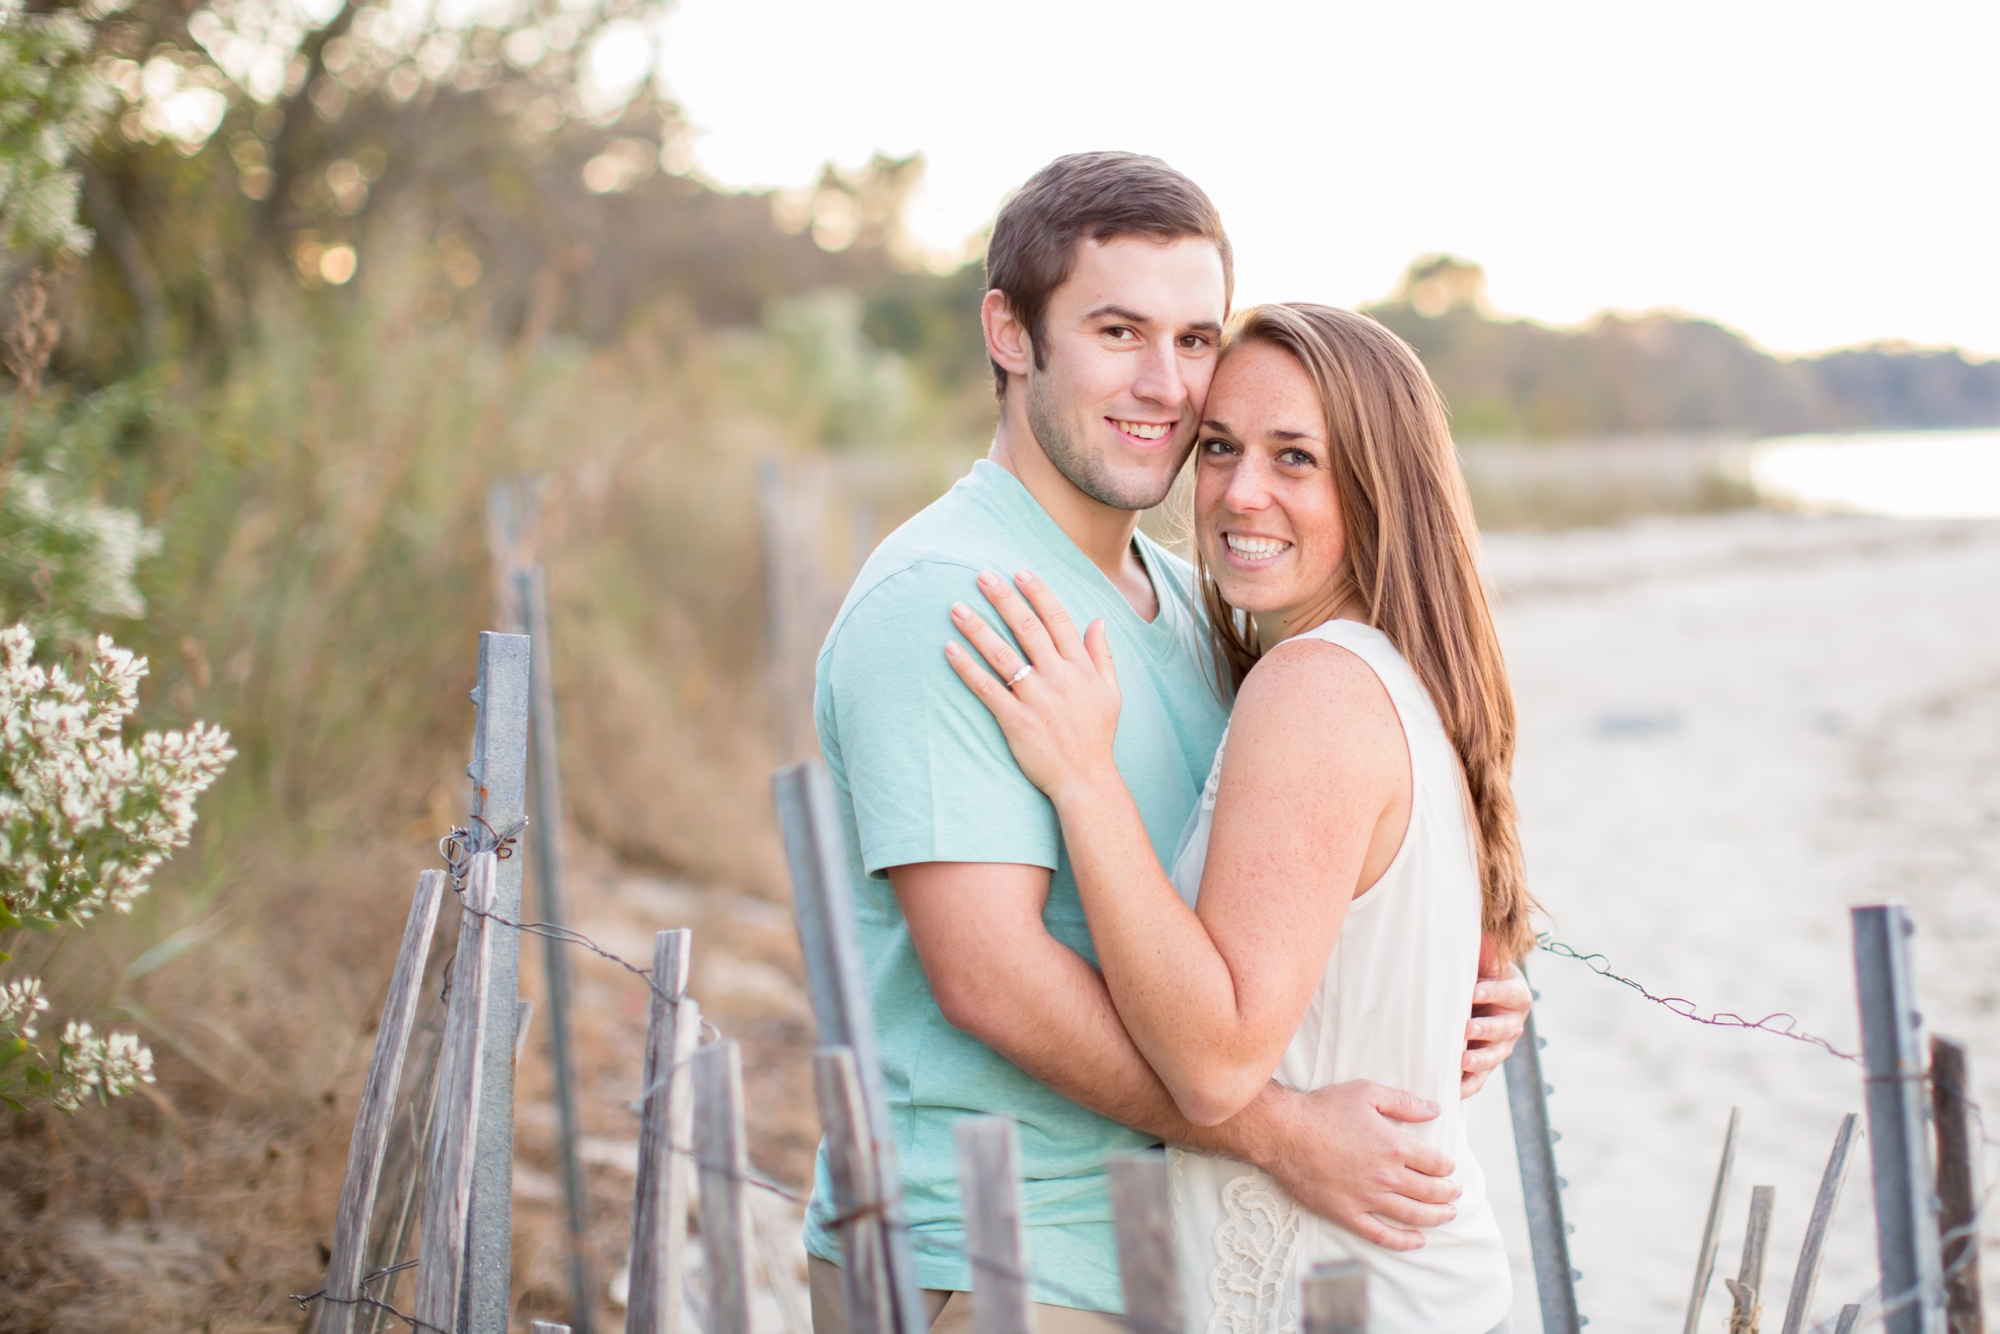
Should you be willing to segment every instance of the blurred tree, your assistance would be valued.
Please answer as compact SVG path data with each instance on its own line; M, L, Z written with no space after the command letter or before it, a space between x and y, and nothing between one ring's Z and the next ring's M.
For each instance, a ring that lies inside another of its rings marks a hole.
M1711 321L1660 311L1631 317L1607 312L1581 328L1557 328L1494 316L1486 306L1483 269L1453 256L1432 255L1414 261L1390 298L1364 310L1412 343L1452 408L1454 429L1461 438L1500 437L1537 438L1630 432L1711 431L1765 433L2000 424L2000 361L1972 361L1956 350L1917 350L1893 344L1790 360L1773 357L1737 333Z

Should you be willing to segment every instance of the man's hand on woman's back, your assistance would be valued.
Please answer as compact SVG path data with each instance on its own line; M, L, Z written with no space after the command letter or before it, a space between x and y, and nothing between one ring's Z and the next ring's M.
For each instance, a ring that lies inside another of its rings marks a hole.
M1455 1217L1460 1185L1449 1177L1455 1165L1446 1154L1419 1141L1398 1124L1434 1119L1441 1110L1433 1103L1371 1081L1351 1081L1300 1094L1271 1084L1238 1120L1254 1116L1259 1126L1252 1159L1308 1210L1386 1249L1405 1251L1421 1248L1425 1240L1416 1229L1439 1226Z
M1482 941L1479 978L1475 988L1473 1011L1466 1030L1467 1044L1462 1056L1461 1098L1470 1097L1483 1087L1489 1075L1511 1055L1527 1021L1533 995L1524 978L1511 963L1502 965L1491 938Z

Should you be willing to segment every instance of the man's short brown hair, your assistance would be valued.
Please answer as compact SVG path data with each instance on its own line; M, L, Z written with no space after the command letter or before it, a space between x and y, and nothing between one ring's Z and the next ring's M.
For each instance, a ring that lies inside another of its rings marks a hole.
M1220 253L1225 284L1225 309L1233 290L1233 253L1216 206L1195 183L1157 158L1128 152L1095 152L1061 156L1037 173L1001 209L986 253L987 288L1000 290L1014 315L1029 331L1036 368L1045 368L1045 316L1051 295L1072 275L1082 240L1106 241L1119 236L1138 235L1162 241L1196 236L1214 242ZM996 394L1004 396L1008 373L995 362Z

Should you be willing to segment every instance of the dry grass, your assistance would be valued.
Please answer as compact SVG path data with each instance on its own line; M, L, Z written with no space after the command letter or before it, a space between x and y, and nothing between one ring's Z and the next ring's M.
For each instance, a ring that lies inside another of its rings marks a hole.
M577 922L643 962L655 928L697 927L697 995L745 1045L755 1158L779 1179L803 1185L815 1136L805 1058L811 1043L767 783L778 752L768 686L753 469L764 454L795 450L813 423L755 399L754 339L723 345L671 314L616 348L492 349L469 320L430 325L418 313L424 286L386 263L345 326L277 305L228 382L176 401L139 488L169 547L150 571L151 616L120 635L151 654L148 726L215 718L233 729L242 757L206 802L198 836L131 918L29 943L21 965L46 975L57 1010L137 1029L157 1052L158 1087L69 1118L40 1112L0 1122L0 1332L300 1329L304 1318L286 1296L318 1287L352 1115L411 885L463 801L477 632L492 622L484 501L493 478L534 470L548 478L541 555L549 570ZM576 1011L587 1131L600 1139L632 1138L644 987L610 965L581 960ZM515 1293L523 1316L565 1306L556 1206L539 1187L555 1164L539 1035L521 1071ZM600 1288L622 1261L631 1185L615 1168L593 1167L591 1248ZM541 985L538 943L522 967L528 995Z

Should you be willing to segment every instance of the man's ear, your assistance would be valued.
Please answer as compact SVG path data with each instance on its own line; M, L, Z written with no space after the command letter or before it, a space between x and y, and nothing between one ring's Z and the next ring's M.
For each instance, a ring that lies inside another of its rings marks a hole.
M1032 340L1027 328L1015 315L1005 295L997 288L986 293L982 303L982 320L987 351L992 361L1011 375L1027 376L1033 360Z

